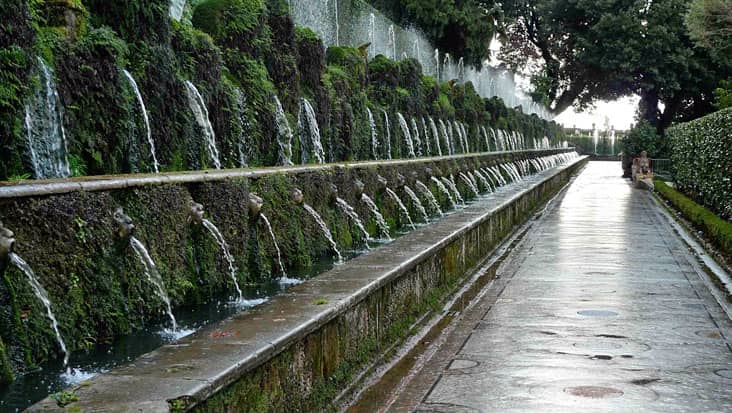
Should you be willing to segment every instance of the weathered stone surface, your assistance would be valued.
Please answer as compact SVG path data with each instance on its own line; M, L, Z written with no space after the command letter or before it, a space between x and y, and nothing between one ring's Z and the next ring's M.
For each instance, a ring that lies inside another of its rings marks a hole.
M74 389L80 400L69 407L83 410L138 411L162 411L193 408L202 411L317 411L330 408L330 401L372 360L384 349L407 336L414 320L429 311L431 303L440 301L456 288L469 270L481 262L513 228L527 218L533 209L558 190L586 160L582 159L571 164L546 171L515 184L442 219L434 224L421 228L300 285L256 308L205 328L173 345L165 346L140 358L131 364L90 380L87 385ZM46 400L29 409L35 412L53 408L53 401ZM171 401L169 405L161 404L161 400Z
M484 299L465 315L440 349L399 396L389 411L452 412L476 412L480 411L607 412L732 411L732 353L731 349L732 323L709 292L697 263L646 191L638 190L617 176L620 169L617 163L595 162L590 165L527 236L499 270L500 280L490 287Z

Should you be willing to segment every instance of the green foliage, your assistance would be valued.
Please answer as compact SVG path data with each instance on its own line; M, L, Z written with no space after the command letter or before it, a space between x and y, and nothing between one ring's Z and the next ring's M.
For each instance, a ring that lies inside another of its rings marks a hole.
M680 124L669 129L668 136L671 147L671 158L673 166L675 179L679 190L706 207L711 209L725 219L732 219L732 150L732 134L728 131L732 130L732 108L727 108L691 122Z
M681 193L668 186L663 180L658 179L654 179L654 184L655 190L671 203L676 208L682 212L684 216L694 224L694 226L702 230L705 236L709 237L724 253L727 257L732 257L732 223L721 218L713 212L695 202Z
M55 400L58 406L63 408L67 406L72 403L79 401L79 397L72 392L63 391L61 392L50 395L51 399Z
M727 108L732 107L732 77L728 79L721 81L719 87L714 90L715 100L715 107L718 109L723 109Z
M13 371L8 358L4 343L0 337L0 388L10 383L14 380L14 376Z
M635 157L639 156L641 152L645 150L650 158L663 158L668 156L668 149L664 138L657 134L656 129L647 122L641 121L635 126L621 142L624 154L629 157Z
M693 0L690 5L684 21L690 37L697 46L708 50L712 57L720 64L732 69L732 0Z
M268 28L265 22L266 10L264 2L260 0L207 0L198 5L195 9L193 14L192 23L195 27L211 35L219 45L225 48L238 49L256 56L263 52L268 43L266 34Z

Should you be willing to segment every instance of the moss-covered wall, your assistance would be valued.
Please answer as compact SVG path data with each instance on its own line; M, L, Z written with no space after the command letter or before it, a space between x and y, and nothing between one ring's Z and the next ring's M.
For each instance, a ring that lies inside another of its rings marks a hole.
M296 187L303 191L305 201L322 215L341 250L362 248L363 234L334 203L331 184L338 188L338 195L354 207L372 236L379 236L374 218L355 190L355 182L360 179L365 185L365 191L377 204L394 231L407 225L396 204L386 193L380 178L384 178L404 201L416 221L421 217L399 183L399 174L406 178L405 183L416 190L416 179L428 185L446 211L450 204L429 179L432 174L453 174L501 162L546 155L557 151L531 152L351 166L340 165L283 172L268 170L251 177L199 183L151 185L115 190L5 199L0 200L0 220L17 234L16 252L30 264L48 292L67 345L72 350L82 350L142 327L152 320L164 320L164 305L156 297L144 275L143 267L127 243L117 238L113 212L121 206L136 224L135 236L147 247L161 274L175 309L233 295L234 287L218 244L205 228L189 223L190 201L204 205L207 218L220 229L236 262L238 283L260 285L280 275L274 245L262 222L249 219L248 196L252 191L264 199L263 213L269 218L280 247L284 264L288 271L307 269L322 257L333 257L333 252L316 223L304 209L291 201L291 193ZM13 266L0 269L0 335L14 368L22 371L59 356L55 337L42 307L22 273ZM466 200L475 195L458 178L458 187Z
M241 378L192 408L195 412L275 412L298 411L306 412L339 411L339 406L333 404L334 399L374 360L393 345L413 333L412 328L416 320L430 311L441 311L441 303L459 287L470 273L514 228L527 220L536 208L543 204L563 186L574 172L583 165L582 161L556 175L501 209L430 256L350 307L343 310L337 317L248 372L244 372ZM183 412L193 399L168 401Z
M322 42L308 29L294 27L284 0L202 0L193 2L181 24L168 18L168 0L111 2L103 0L68 0L60 1L22 0L5 2L0 23L0 180L33 177L25 120L25 108L41 86L37 58L42 58L55 72L68 143L71 171L75 176L152 171L153 165L140 106L122 69L128 70L135 78L146 105L158 162L165 171L191 170L214 167L202 138L202 132L189 108L184 81L189 80L200 90L216 135L216 143L223 167L275 165L278 161L273 96L279 96L291 125L295 130L301 97L308 98L315 109L328 161L372 159L371 136L366 107L373 111L380 140L387 136L382 109L391 117L392 158L407 155L395 113L402 112L409 123L414 116L423 134L421 120L428 116L466 123L472 151L487 150L477 126L492 126L524 133L528 142L545 135L558 140L562 132L557 125L506 107L499 99L484 100L469 85L439 84L424 74L416 60L393 62L380 55L368 62L365 51L352 48L332 48L325 53ZM378 156L386 159L386 145L380 145ZM295 162L299 162L297 132L295 136Z

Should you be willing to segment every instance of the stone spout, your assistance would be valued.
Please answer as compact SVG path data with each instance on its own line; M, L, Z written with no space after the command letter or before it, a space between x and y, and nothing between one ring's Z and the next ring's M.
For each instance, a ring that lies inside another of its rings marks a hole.
M201 224L204 218L204 209L202 204L196 202L191 200L189 204L190 208L188 220L189 223L197 224L195 225Z
M397 187L400 188L404 187L405 186L407 181L405 177L401 174L398 174L396 179Z
M360 198L361 196L364 192L365 188L365 184L360 180L356 180L354 183L354 193L356 196L356 198Z
M250 217L255 218L259 216L264 202L262 198L251 192L249 195L248 205Z
M377 181L379 185L383 188L384 188L388 186L388 180L382 176L381 175L377 175Z
M293 203L298 204L298 205L303 203L304 198L303 194L301 190L297 188L294 188L291 194L291 199Z
M5 227L0 220L0 261L4 261L7 259L9 254L13 252L16 242L14 233L10 230Z
M135 226L132 220L129 216L125 214L123 208L120 207L115 210L114 215L114 219L118 226L117 230L117 234L119 238L124 239L129 239L133 234L135 230Z
M338 188L334 183L333 185L332 183L328 185L328 199L330 203L335 203L337 198L338 198L339 193L338 192Z

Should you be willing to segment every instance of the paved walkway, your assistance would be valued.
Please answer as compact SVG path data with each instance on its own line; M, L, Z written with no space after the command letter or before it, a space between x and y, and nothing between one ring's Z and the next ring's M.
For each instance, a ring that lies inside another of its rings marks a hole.
M461 318L442 346L392 403L390 411L451 412L565 412L569 411L660 412L732 412L732 323L706 288L686 248L645 191L634 189L622 178L618 163L592 162L533 228L498 271L499 279L488 290L485 297Z

